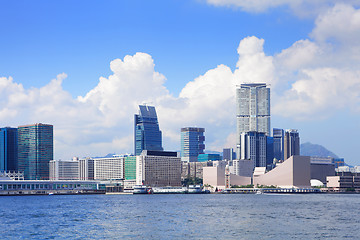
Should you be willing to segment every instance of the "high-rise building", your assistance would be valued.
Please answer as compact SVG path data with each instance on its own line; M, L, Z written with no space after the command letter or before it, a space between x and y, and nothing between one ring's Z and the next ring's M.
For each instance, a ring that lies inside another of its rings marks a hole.
M49 179L49 163L53 158L53 125L37 123L38 124L27 125L18 127L18 170L24 172L24 178L27 180L44 180Z
M94 180L94 161L93 159L88 157L89 158L80 159L79 162L79 180Z
M94 161L94 179L97 180L117 180L124 179L124 165L125 157L114 155L113 157L105 158L95 158Z
M204 134L205 130L204 128L188 127L184 128L181 128L181 157L182 161L191 162L196 162L199 154L204 154L205 144L204 145L205 138Z
M135 155L140 155L143 150L152 150L161 151L163 150L162 145L162 134L159 128L159 126L156 112L155 107L151 106L143 105L139 105L139 114L134 114L134 147Z
M223 160L235 160L236 158L236 153L235 153L233 148L224 148L223 151Z
M284 160L288 159L290 156L299 155L300 155L300 139L298 131L294 129L289 129L285 131L284 138Z
M245 159L249 159L253 161L254 165L254 167L266 167L267 147L267 137L265 133L252 131L252 132L241 133L240 140L241 151L240 159L244 160Z
M270 88L267 87L265 83L252 83L250 84L242 84L238 87L236 92L237 112L237 155L240 156L240 137L242 133L251 132L261 132L266 134L264 135L270 136Z
M267 169L272 169L273 165L274 153L274 138L272 137L266 136L266 143L267 141L266 150L267 154L266 155L266 165Z
M17 128L14 128L6 127L4 128L0 128L0 171L17 171L18 169L18 132Z
M284 160L284 130L282 129L273 128L273 140L274 158L278 160Z

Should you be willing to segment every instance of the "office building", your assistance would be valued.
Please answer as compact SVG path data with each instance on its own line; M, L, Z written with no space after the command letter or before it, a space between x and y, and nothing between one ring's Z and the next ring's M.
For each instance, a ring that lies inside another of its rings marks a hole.
M124 161L125 175L125 180L135 180L136 178L136 156L127 156Z
M232 149L234 148L224 148L223 151L223 160L235 160L236 158L236 154L234 150Z
M94 161L94 179L97 180L117 180L124 179L124 165L125 157L113 155L115 156L108 158L95 158Z
M36 124L20 126L18 128L18 170L24 172L24 178L27 180L45 180L49 179L49 163L53 158L53 126L51 125L38 123Z
M49 164L49 168L50 174L49 179L52 180L79 180L79 161L76 157L71 160L51 160Z
M136 156L136 185L144 185L153 187L174 186L181 186L181 159L177 152L159 151L154 151L144 150L140 156Z
M18 132L17 128L14 128L6 127L4 128L0 128L0 171L18 171Z
M274 155L274 138L272 137L266 136L266 144L267 142L266 149L266 168L268 169L272 169L274 164L273 165Z
M94 180L94 160L91 158L85 158L79 160L79 180Z
M284 160L284 131L283 129L273 128L273 147L274 157L277 161Z
M240 144L241 148L240 155L240 159L244 160L248 159L252 160L254 164L254 168L257 167L266 167L267 149L267 137L265 133L257 132L245 132L247 133L242 133L240 137Z
M284 138L284 160L285 160L291 156L301 155L300 154L300 139L298 131L294 129L289 129L285 131Z
M181 157L182 161L189 162L196 162L199 155L200 154L204 154L205 144L204 145L205 138L204 134L205 130L204 128L188 127L184 128L181 128Z
M241 154L240 152L242 148L240 145L241 140L240 139L242 133L251 132L256 132L263 133L268 136L270 136L270 88L267 87L265 83L253 83L249 84L241 84L237 89L236 93L237 115L237 155L239 159Z
M134 147L135 155L140 155L143 150L148 150L161 151L163 150L162 145L162 134L159 128L159 126L156 111L154 106L139 105L139 114L134 114Z

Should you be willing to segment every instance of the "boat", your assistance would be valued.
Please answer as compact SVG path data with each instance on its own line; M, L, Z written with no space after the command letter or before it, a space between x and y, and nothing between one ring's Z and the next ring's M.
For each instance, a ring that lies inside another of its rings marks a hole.
M255 194L264 194L261 190L257 190Z
M133 194L147 194L150 189L147 186L143 185L135 185L133 188Z
M54 195L54 193L53 192L49 192L48 195Z

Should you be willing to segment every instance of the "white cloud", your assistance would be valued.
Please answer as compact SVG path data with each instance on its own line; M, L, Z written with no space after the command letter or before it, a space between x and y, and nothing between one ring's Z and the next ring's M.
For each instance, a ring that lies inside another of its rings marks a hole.
M205 0L208 4L216 6L234 7L246 12L257 13L266 12L267 10L279 7L287 7L299 17L316 17L320 13L325 11L330 7L337 3L351 4L355 6L359 6L360 4L357 0L322 0L318 1L310 0Z

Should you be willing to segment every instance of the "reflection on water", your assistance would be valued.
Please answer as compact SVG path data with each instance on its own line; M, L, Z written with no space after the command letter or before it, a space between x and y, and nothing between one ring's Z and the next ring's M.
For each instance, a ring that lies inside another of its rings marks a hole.
M90 195L68 196L40 196L0 197L0 210L2 234L0 238L5 239L13 238L36 239L61 239L65 238L76 239L90 238L95 239L105 238L148 239L269 239L337 239L342 238L357 239L360 235L357 230L360 225L360 195L328 194L280 195L243 195L239 194L225 195L220 194L202 195Z

